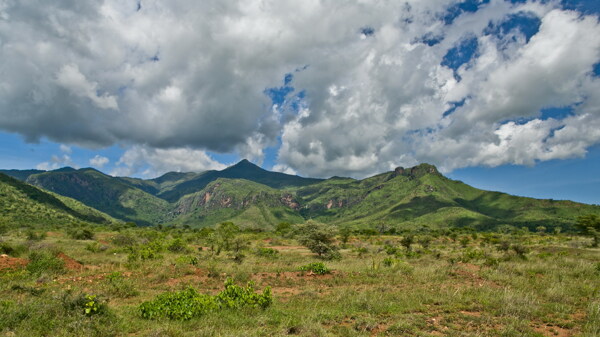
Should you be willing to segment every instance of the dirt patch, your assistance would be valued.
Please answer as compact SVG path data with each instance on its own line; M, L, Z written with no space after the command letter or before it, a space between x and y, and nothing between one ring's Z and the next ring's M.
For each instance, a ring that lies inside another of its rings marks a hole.
M268 247L279 251L285 251L302 250L307 250L307 248L303 246L272 246Z
M541 324L541 325L533 327L534 330L544 336L561 337L567 337L574 336L576 332L570 331L572 330L562 328L557 326L544 324Z
M2 254L0 257L0 270L7 269L16 269L21 268L27 265L28 261L25 259L9 257L8 255Z
M56 256L61 259L65 262L65 268L69 270L79 270L83 269L83 265L77 261L72 258L61 252Z

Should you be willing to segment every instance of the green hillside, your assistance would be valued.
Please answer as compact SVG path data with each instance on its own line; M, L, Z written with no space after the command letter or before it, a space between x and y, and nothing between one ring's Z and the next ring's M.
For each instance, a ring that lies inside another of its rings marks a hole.
M135 222L140 225L151 225L163 222L167 219L171 205L167 202L139 189L126 184L119 178L112 177L91 168L85 168L78 170L56 170L32 175L27 178L28 183L46 189L55 193L75 199L89 206L106 213L120 220Z
M301 198L303 216L341 225L351 225L366 226L383 223L404 228L427 225L433 227L462 226L472 226L479 229L488 229L501 225L526 226L533 229L538 226L556 226L568 228L573 224L577 216L590 213L600 214L600 207L567 201L544 200L513 196L502 193L479 190L461 182L448 179L439 173L434 166L423 164L410 169L401 169L358 181L345 180L327 181L305 188L300 188L296 192Z
M265 185L241 179L233 179L219 178L209 184L201 191L184 196L175 205L173 212L175 218L174 222L180 224L186 224L194 226L202 225L207 226L227 220L232 221L243 227L254 227L259 226L264 228L273 227L280 222L300 222L304 220L297 211L299 205L291 193L274 189Z
M164 184L165 176L156 179L161 182L162 190L156 195L170 202L175 202L185 195L196 192L204 188L212 182L220 178L239 179L244 179L278 189L289 187L307 186L322 181L322 179L307 178L276 172L267 171L253 164L246 160L243 160L238 163L221 171L205 171L194 176L190 175L186 176L178 175L179 180L171 179L165 180L171 184Z
M67 226L75 224L87 223L90 224L107 224L116 222L116 220L107 215L92 208L88 207L73 199L53 194L27 184L1 173L0 174L0 223L12 227L28 226L37 227L49 225Z
M310 219L342 226L365 228L385 227L398 229L463 227L468 226L482 230L493 229L505 225L534 229L539 226L570 229L578 216L591 213L600 214L600 207L568 201L544 200L513 196L504 193L484 191L445 177L432 165L423 164L407 169L401 168L361 180L335 177L326 180L305 178L265 170L245 160L224 170L193 173L170 172L158 178L146 180L135 178L109 176L93 169L80 169L66 168L42 173L12 172L14 176L28 177L27 182L63 196L70 197L123 221L133 221L141 225L165 224L188 225L194 227L210 226L223 221L232 221L244 227L269 229L281 222L297 223Z

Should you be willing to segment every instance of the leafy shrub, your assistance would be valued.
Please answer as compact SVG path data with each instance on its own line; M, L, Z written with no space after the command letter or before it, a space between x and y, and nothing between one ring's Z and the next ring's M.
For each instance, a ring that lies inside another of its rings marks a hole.
M299 270L302 271L308 271L318 275L322 275L327 274L331 272L322 262L315 262L300 267Z
M141 316L146 319L152 319L167 318L173 320L187 320L201 316L209 312L216 311L222 309L238 309L243 307L266 308L272 303L272 297L270 287L265 288L261 294L255 293L251 282L245 288L235 285L229 277L225 282L225 289L218 294L214 296L199 293L192 287L182 291L170 292L164 293L158 296L152 301L143 302L139 308Z
M308 220L305 224L297 225L295 231L298 241L312 252L318 254L318 256L324 259L334 259L339 257L338 247L334 244L334 240L337 230L335 227L310 220Z
M198 258L194 256L186 255L181 255L183 256L179 256L175 259L175 263L179 265L190 265L197 266L199 262Z
M177 253L181 253L189 251L186 244L179 238L177 238L170 242L167 246L167 250L171 252Z
M0 242L0 254L6 254L14 257L19 256L27 251L27 247L24 245L12 245L6 242Z
M398 253L398 248L390 245L386 245L384 248L386 253L389 255L396 255L394 254Z
M136 244L137 243L137 239L130 233L120 233L112 239L112 243L117 246L123 247L128 246L132 246Z
M107 276L106 280L107 284L108 292L112 295L119 298L127 298L137 296L139 293L135 288L132 282L131 282L124 277L122 273L118 272L113 272Z
M464 262L468 262L473 260L477 260L484 259L486 256L484 251L475 249L466 249L463 253L461 257L461 261Z
M386 257L382 262L382 264L386 267L391 267L395 264L396 260L394 258L390 257Z
M90 230L86 228L82 228L84 229L78 229L69 231L68 234L72 239L79 240L93 240L94 238L94 233Z
M279 253L276 249L264 247L258 247L254 252L254 253L256 256L272 258L276 257Z
M26 236L27 240L34 241L40 241L46 238L47 237L47 233L43 231L38 232L36 231L30 230L26 232Z
M38 275L45 273L55 274L64 271L64 261L53 254L49 252L45 251L32 251L29 255L29 262L26 268L31 274Z
M97 242L90 242L92 243L88 243L85 247L85 249L93 253L97 253L101 251L104 251L108 249L108 247Z
M133 262L139 260L150 260L162 258L163 257L159 254L164 250L162 245L159 241L155 240L149 242L145 244L130 248L130 252L128 256L128 261Z
M511 246L511 248L517 255L518 256L523 259L526 259L526 255L529 251L530 250L526 247L522 245L518 244L515 244Z

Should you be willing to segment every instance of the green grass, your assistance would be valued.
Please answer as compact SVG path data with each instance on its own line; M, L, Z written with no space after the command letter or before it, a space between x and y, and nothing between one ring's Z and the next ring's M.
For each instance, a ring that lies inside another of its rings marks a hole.
M108 247L104 250L85 249L92 241L72 240L66 232L56 232L41 241L29 242L17 231L11 231L2 237L5 243L15 247L22 245L32 253L40 250L60 251L82 263L85 268L58 273L38 273L27 268L1 270L0 276L0 335L23 336L78 336L83 334L90 336L275 336L288 335L311 336L378 336L401 335L426 336L597 336L600 328L599 250L589 248L590 239L566 235L459 234L455 239L430 233L431 241L426 248L420 245L418 235L410 252L400 245L402 236L351 236L345 248L341 250L342 259L325 262L331 273L322 275L298 271L305 265L317 266L318 258L292 239L279 237L273 233L243 234L250 242L244 260L234 260L229 252L216 253L199 247L208 245L206 239L193 230L128 229L134 241L117 245L112 243L118 232L96 232L95 241ZM273 303L264 309L243 306L203 311L201 316L182 321L161 318L150 320L142 318L139 309L142 303L155 300L163 294L194 288L197 293L213 297L223 291L223 284L230 277L238 287L254 282L252 293L260 294L266 287L271 287ZM184 249L183 253L161 250L162 258L128 262L129 246L144 245L149 241L163 242L165 247L176 240ZM85 315L83 299L95 294L102 313L94 315ZM528 252L521 258L512 250L502 251L498 246L503 241L526 247ZM251 252L272 247L278 250L278 254L255 254ZM21 257L29 256L29 252L20 252Z

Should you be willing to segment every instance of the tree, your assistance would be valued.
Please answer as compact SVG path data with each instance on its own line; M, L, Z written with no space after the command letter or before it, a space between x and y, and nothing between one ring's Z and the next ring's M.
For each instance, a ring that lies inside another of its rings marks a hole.
M235 237L240 231L240 228L231 222L224 222L217 225L214 232L209 235L209 240L212 244L212 246L216 245L216 250L217 256L223 250L230 251L230 246L232 241Z
M589 214L587 215L581 216L577 218L577 222L575 226L582 234L586 236L590 236L593 238L593 242L592 246L597 248L600 244L600 218L595 214Z
M326 259L331 259L339 257L338 247L334 245L334 239L337 232L336 228L325 224L316 222L312 220L308 220L305 224L297 225L295 232L298 241L312 252L318 254L319 257Z
M409 235L406 235L401 239L400 244L403 246L409 251L411 250L411 245L414 243L415 239L413 235L411 234L407 234Z

